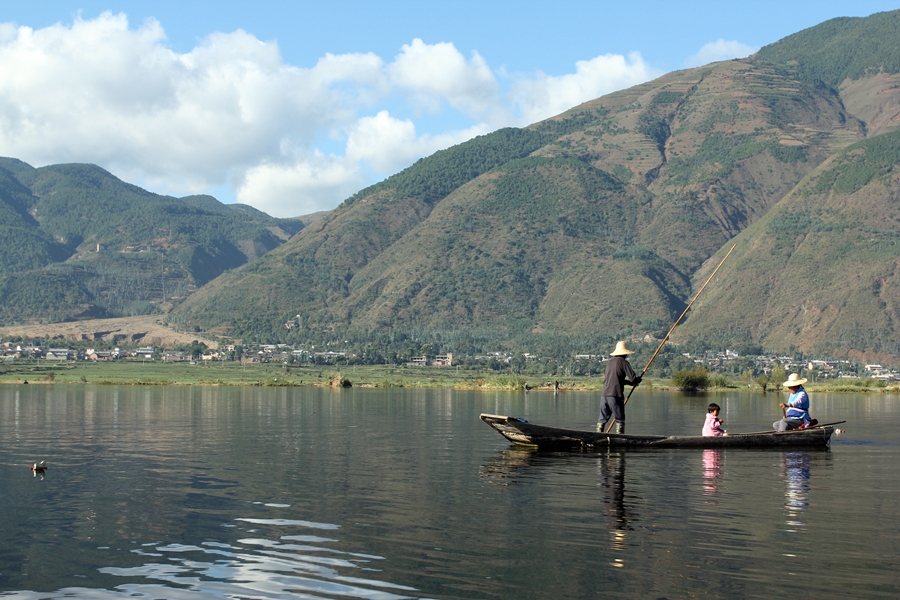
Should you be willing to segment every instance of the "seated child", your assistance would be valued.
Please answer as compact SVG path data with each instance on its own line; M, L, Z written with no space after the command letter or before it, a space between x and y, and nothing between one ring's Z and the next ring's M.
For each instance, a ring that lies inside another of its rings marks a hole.
M728 434L721 427L723 421L718 418L720 408L716 403L711 403L708 408L708 412L706 418L702 431L702 436L722 436Z

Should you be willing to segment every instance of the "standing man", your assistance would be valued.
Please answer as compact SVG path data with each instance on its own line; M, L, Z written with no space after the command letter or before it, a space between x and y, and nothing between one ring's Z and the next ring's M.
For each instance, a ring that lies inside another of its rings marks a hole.
M625 341L618 341L606 368L604 386L601 393L601 408L600 417L597 424L597 432L603 432L611 415L615 418L617 434L623 434L625 430L624 387L626 383L636 388L643 379L635 374L630 364L624 357L634 352L625 347Z

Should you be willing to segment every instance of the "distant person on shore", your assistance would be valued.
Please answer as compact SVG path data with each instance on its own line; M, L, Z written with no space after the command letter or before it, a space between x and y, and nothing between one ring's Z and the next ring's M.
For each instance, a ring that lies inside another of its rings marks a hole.
M775 431L786 431L796 429L803 429L817 424L818 420L809 418L809 398L803 386L807 379L799 377L798 373L790 373L788 380L781 384L791 392L787 403L778 404L784 411L784 418L772 424Z
M728 436L727 432L721 428L723 421L719 418L720 408L715 402L708 405L708 410L703 428L702 429L702 436Z
M625 347L625 341L617 341L616 346L606 366L604 386L601 393L601 408L600 417L597 424L597 432L603 432L610 417L614 417L616 425L615 433L620 434L625 433L624 387L625 383L637 387L643 378L635 374L630 364L624 357L634 352Z

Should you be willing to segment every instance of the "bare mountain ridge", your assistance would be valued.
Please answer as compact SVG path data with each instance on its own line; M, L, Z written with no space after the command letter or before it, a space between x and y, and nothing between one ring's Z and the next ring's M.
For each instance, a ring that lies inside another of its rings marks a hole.
M825 161L763 217L734 238L737 247L728 267L741 276L714 288L700 299L688 332L707 335L731 329L747 332L767 347L891 362L900 356L900 337L896 331L900 318L900 194L900 129L856 143ZM708 266L696 275L699 282Z
M832 88L800 79L796 65L772 65L751 57L668 74L660 79L583 104L555 118L521 130L503 132L509 146L517 148L504 163L476 172L435 201L432 185L416 189L412 182L428 183L429 170L459 177L450 153L467 154L466 145L445 151L437 166L428 164L437 154L349 200L325 219L257 262L207 286L177 311L179 318L243 332L298 316L302 330L351 328L378 330L419 326L441 331L484 329L501 336L592 331L618 335L658 334L681 311L692 292L691 280L704 263L736 235L760 219L812 171L839 150L870 135L869 126L846 105L869 116L881 115L875 131L888 131L897 126L886 110L900 97L883 74L847 83L848 103ZM255 312L252 324L243 318L243 306L266 304L271 320ZM881 86L877 101L859 90ZM488 144L490 135L470 144Z
M501 130L440 152L361 192L281 245L199 287L169 314L170 322L245 338L290 341L347 334L375 335L411 332L448 348L461 337L525 348L543 337L640 337L665 331L728 246L737 241L739 250L678 334L702 337L722 343L750 340L782 352L792 348L883 356L900 353L893 306L895 169L892 137L900 124L899 10L862 19L836 19L786 38L750 57L671 73L660 79L596 99L528 128Z

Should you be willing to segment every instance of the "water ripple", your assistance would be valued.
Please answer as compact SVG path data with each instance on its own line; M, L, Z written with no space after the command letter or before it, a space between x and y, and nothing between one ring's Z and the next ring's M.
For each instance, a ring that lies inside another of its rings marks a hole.
M270 519L248 518L238 518L234 520L255 524L281 526L297 526L324 529L339 529L338 525L311 522L299 520L281 519Z
M380 556L344 552L336 549L315 545L339 540L305 535L285 535L277 539L261 538L244 538L232 544L208 541L199 545L172 543L163 545L145 544L131 553L166 560L130 567L107 566L97 569L101 573L118 577L136 578L155 581L151 583L127 583L109 590L90 588L71 587L52 592L19 591L0 593L0 597L28 600L64 598L165 598L173 600L228 597L263 599L286 598L360 598L370 600L400 600L418 597L409 595L415 588L349 574L354 569L374 571L369 565L373 560L384 560ZM339 525L286 519L238 518L234 520L260 525L289 526L337 530Z

